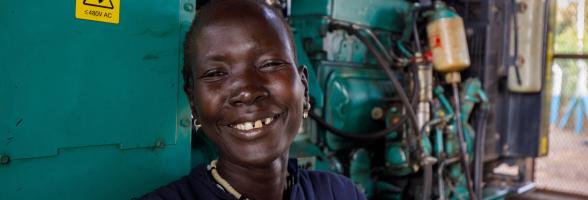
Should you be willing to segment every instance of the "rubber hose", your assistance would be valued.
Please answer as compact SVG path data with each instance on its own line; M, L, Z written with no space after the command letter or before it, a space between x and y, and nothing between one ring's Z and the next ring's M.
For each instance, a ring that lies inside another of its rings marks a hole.
M466 185L470 199L471 200L476 200L476 195L474 194L472 181L470 173L470 169L468 156L467 149L465 141L465 136L463 130L463 125L461 117L461 110L459 92L457 83L453 83L452 86L455 105L454 108L454 114L456 123L456 127L458 138L460 144L458 145L461 153L461 162L465 177L466 177Z
M474 190L476 194L478 199L483 199L482 192L483 165L484 147L486 131L487 117L488 113L485 109L481 109L480 116L478 120L478 124L476 132L475 140L474 169L473 179L474 185Z
M344 138L358 140L369 140L380 139L385 136L392 131L395 131L402 127L407 118L403 118L397 123L391 127L381 130L373 132L366 133L352 132L346 132L332 126L327 122L319 116L312 112L309 112L309 116L314 120L321 126L326 129L333 134Z
M418 53L422 53L421 44L420 40L419 35L417 24L417 18L420 12L420 10L418 9L416 10L414 10L412 14L413 19L412 22L413 35L415 42L416 48L416 52Z
M432 181L433 177L433 173L432 164L424 164L423 167L423 180L423 194L422 199L425 200L431 200Z

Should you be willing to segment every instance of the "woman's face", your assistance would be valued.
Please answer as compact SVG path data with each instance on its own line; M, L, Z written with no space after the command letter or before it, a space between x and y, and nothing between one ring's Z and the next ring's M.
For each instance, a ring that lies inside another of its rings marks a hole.
M222 157L241 164L263 165L278 158L287 152L292 141L301 126L304 103L307 99L306 70L297 70L293 48L286 30L278 19L256 18L236 18L220 19L201 28L196 41L196 65L193 70L194 89L190 99L195 103L193 107L205 133L219 148Z

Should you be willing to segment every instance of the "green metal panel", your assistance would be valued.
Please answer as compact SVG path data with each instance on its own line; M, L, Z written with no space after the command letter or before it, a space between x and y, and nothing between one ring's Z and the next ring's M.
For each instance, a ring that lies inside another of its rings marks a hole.
M409 3L403 0L364 0L360 1L354 0L333 0L333 18L373 27L384 29L391 31L402 31L402 27L404 27L404 17L408 15Z
M174 1L153 0L149 1L121 1L120 24L111 24L75 19L75 1L0 1L0 92L0 154L11 158L9 163L0 165L0 199L127 199L138 196L187 173L190 168L190 113L183 93L180 73L183 37L194 15L194 0L178 0Z
M402 0L318 0L293 0L291 8L291 16L295 17L323 16L327 16L333 19L346 21L372 27L391 31L400 32L404 26L405 18L408 14L411 5L406 1Z
M332 0L293 0L295 1L291 1L291 16L326 16L331 14L332 5Z

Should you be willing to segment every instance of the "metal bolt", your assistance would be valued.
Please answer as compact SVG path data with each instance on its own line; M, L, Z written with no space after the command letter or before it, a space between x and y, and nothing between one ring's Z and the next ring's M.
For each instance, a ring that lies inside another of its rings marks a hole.
M391 121L391 124L396 124L400 122L400 118L398 117L392 117L390 121Z
M180 125L183 127L191 127L191 120L188 118L184 118L180 120Z
M520 66L524 65L525 61L524 57L520 56L518 56L516 60L516 65L517 63L518 67L522 67Z
M155 145L156 148L164 148L165 147L165 143L163 141L159 140L158 140Z
M393 112L391 113L397 112L398 109L395 107L390 107L389 110L389 112Z
M0 164L8 164L10 161L10 157L7 155L3 155L1 156L0 157Z
M192 12L194 9L194 5L190 3L186 3L185 5L184 3L184 10L188 12Z
M384 114L384 113L383 109L379 107L376 107L372 109L371 114L372 119L377 120L382 119L382 118Z
M466 30L466 34L469 36L471 36L475 33L473 29L471 28L467 28Z
M519 13L523 13L528 9L528 5L524 2L521 2L517 3L517 10Z

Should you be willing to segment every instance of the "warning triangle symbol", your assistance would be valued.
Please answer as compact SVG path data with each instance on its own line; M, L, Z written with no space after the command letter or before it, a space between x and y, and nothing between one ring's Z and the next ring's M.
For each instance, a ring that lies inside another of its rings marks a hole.
M114 7L112 1L113 0L84 0L83 3L85 5L99 7L111 9L115 8Z

